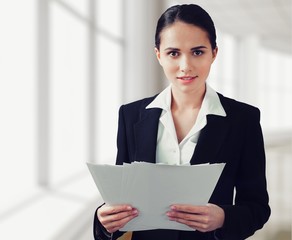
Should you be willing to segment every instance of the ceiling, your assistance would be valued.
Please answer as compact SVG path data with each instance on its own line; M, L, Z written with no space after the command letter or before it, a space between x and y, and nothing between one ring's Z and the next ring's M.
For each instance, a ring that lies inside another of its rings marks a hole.
M201 6L210 14L214 21L217 28L223 32L227 32L240 37L244 37L253 35L257 35L260 39L261 43L266 47L282 51L286 53L292 54L292 0L206 0L186 1L178 0L179 3L195 3Z

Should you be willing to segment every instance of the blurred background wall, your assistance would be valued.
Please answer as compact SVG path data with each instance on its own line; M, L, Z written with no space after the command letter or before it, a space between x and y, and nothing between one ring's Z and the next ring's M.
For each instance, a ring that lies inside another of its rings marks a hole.
M291 190L292 152L292 39L291 0L222 0L218 1L118 0L0 0L0 190L0 239L11 240L17 239L68 240L92 239L92 221L95 208L102 202L86 167L85 162L114 163L116 149L117 111L121 104L157 93L167 84L154 55L154 32L157 19L168 6L179 3L197 3L206 9L213 18L217 28L219 52L208 81L211 86L223 94L254 105L261 109L262 123L266 145L268 186L271 200L272 216L264 228L249 239L256 240L291 240L291 212L292 194Z

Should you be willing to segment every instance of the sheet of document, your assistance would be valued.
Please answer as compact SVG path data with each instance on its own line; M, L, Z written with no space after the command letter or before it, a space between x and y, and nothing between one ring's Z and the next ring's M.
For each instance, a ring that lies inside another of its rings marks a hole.
M87 163L90 172L105 202L110 205L121 204L129 204L138 209L139 215L123 227L121 231L134 231L156 229L172 229L193 231L194 229L182 224L168 220L166 213L172 204L182 204L203 205L207 204L225 165L224 163L220 164L188 165L172 165L156 164L141 162L136 162L122 166L102 165Z

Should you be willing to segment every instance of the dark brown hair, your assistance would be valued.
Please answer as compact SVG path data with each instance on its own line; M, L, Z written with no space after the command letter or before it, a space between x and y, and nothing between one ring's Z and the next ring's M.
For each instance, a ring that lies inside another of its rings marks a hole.
M215 27L213 21L208 13L204 9L197 5L193 4L184 4L182 5L176 5L169 8L162 14L157 23L155 38L155 46L158 50L160 46L161 36L161 32L167 27L173 24L177 21L180 21L197 26L207 32L213 51L217 47L216 38L216 32Z

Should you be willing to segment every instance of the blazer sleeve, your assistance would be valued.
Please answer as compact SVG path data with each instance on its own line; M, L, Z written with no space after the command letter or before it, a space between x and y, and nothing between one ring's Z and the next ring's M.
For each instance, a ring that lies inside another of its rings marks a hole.
M242 148L240 163L238 170L237 180L235 188L236 192L234 205L220 206L224 209L225 215L225 221L224 226L215 233L218 239L226 240L245 239L254 234L255 231L263 227L263 226L267 221L270 215L270 208L268 203L269 199L267 189L265 170L266 172L264 145L262 132L260 124L260 111L256 108L247 121L247 126L244 138L243 140L244 144Z
M129 146L128 140L131 138L127 138L127 128L124 113L124 106L121 106L119 110L118 126L117 141L117 150L116 165L123 165L124 161L125 162L129 163L130 159L128 148Z

